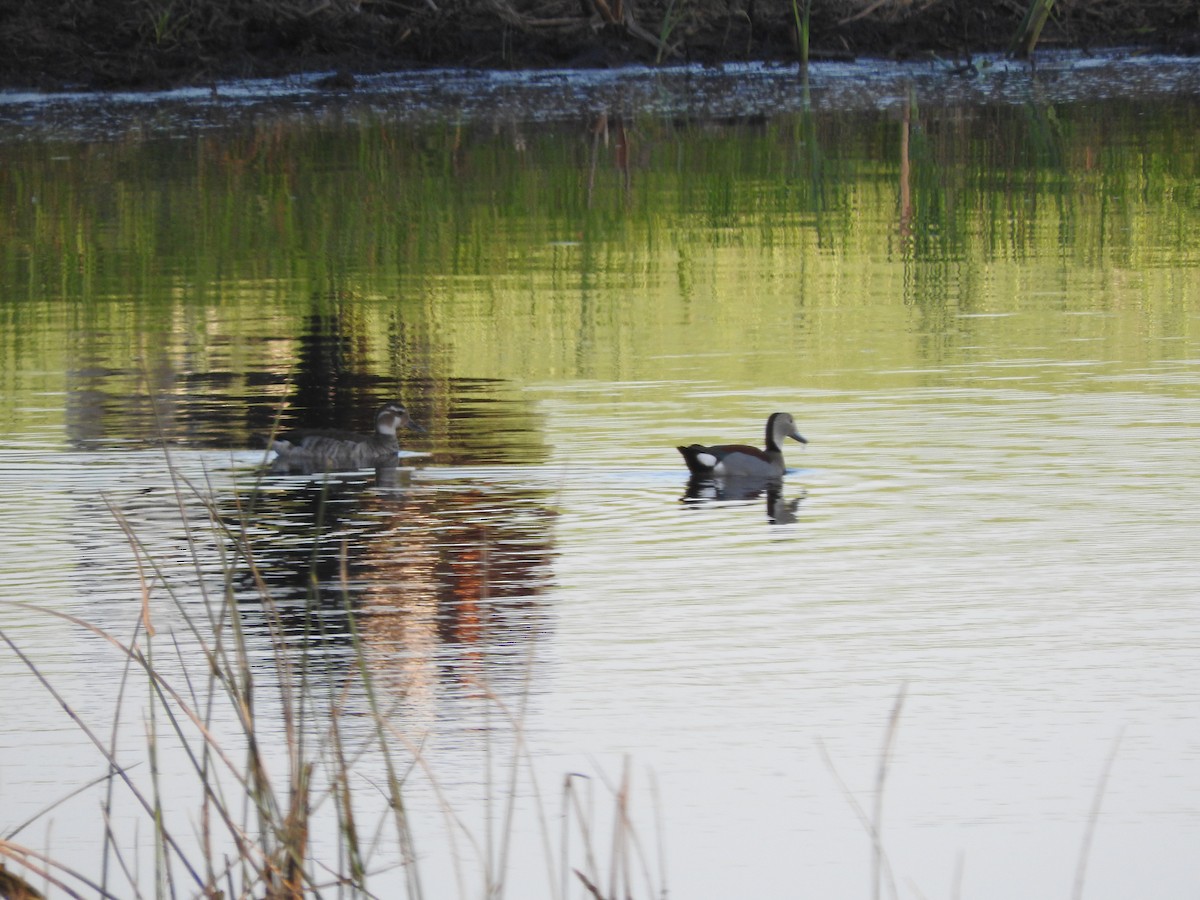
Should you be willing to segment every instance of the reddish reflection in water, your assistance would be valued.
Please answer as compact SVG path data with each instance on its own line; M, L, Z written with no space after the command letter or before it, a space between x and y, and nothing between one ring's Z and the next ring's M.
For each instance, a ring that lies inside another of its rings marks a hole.
M409 700L424 706L442 692L474 691L480 684L500 685L522 679L533 643L552 628L552 614L545 601L554 553L549 526L552 516L540 491L516 485L423 482L421 474L402 469L371 474L263 481L258 494L241 500L255 535L250 548L262 581L242 580L245 620L272 629L271 616L262 614L267 605L278 612L278 634L296 649L319 650L331 672L349 673L358 663L354 635L358 637L378 677Z

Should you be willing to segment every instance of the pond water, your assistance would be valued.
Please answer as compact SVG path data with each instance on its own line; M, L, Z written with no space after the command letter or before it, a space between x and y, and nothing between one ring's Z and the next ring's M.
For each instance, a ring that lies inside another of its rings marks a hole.
M628 771L631 896L731 897L886 896L1196 896L1200 822L1200 585L1195 514L1200 496L1200 66L1183 60L1058 58L1038 72L997 62L969 80L933 66L816 69L807 90L782 68L380 79L367 94L329 98L300 82L143 98L0 96L0 386L0 669L7 701L0 733L0 833L100 878L104 758L16 654L18 649L106 744L119 720L119 758L139 784L160 784L168 822L190 847L206 831L187 758L126 672L122 653L71 615L128 642L145 615L156 666L195 693L204 677L204 618L223 594L233 597L272 758L284 770L288 729L275 686L296 657L345 710L346 753L372 740L371 703L387 707L388 741L405 770L417 864L401 868L393 839L378 837L366 884L376 896L489 896L589 896L570 868L599 875L606 897L623 864L607 817ZM427 433L405 432L399 468L317 475L263 471L273 427L370 428L376 407L399 397ZM677 444L760 442L768 414L790 410L809 444L788 443L783 480L749 485L690 483ZM168 882L154 865L152 817L118 798L113 821L142 894ZM385 765L367 750L352 765L362 821L386 819ZM567 774L594 808L594 857L558 822ZM335 867L337 818L331 801L315 805L312 851ZM211 727L239 753L233 712L215 710ZM107 877L116 897L135 892L112 868ZM377 696L352 685L365 664Z

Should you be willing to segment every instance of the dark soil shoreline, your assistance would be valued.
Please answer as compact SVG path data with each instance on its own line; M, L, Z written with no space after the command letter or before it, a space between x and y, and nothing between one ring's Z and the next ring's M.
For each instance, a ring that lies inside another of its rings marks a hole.
M0 0L0 86L59 90L69 88L151 88L322 71L338 71L330 86L352 87L355 74L440 66L500 69L559 67L594 68L639 63L766 61L798 61L797 9L790 0L531 0L112 0ZM1029 0L812 0L809 57L814 62L863 56L906 59L929 55L966 62L972 53L1006 51L1019 33ZM1192 55L1200 53L1200 5L1193 0L1059 0L1041 34L1039 46L1088 49L1121 46Z

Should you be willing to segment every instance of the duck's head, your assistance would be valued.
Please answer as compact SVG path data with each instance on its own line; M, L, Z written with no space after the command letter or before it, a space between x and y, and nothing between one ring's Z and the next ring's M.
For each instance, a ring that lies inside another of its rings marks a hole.
M769 417L766 427L766 444L768 448L779 449L781 442L786 438L790 438L807 445L807 440L799 433L796 424L792 415L785 412L776 412Z
M413 420L405 407L398 402L389 402L380 409L376 417L376 430L378 434L394 435L401 426L420 433L426 433L424 428Z

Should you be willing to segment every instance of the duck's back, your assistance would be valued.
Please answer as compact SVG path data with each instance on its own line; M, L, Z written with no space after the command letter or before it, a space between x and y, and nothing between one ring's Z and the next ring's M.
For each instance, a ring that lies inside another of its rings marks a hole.
M289 440L275 441L273 448L281 459L292 464L333 469L367 468L395 461L400 447L395 435L382 435L366 436L332 432L310 432Z

